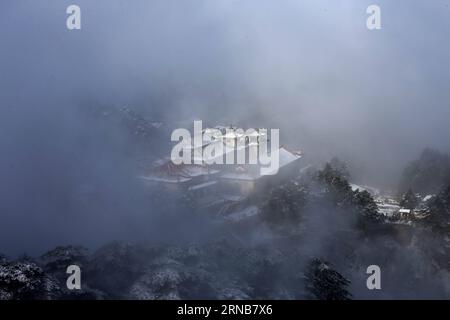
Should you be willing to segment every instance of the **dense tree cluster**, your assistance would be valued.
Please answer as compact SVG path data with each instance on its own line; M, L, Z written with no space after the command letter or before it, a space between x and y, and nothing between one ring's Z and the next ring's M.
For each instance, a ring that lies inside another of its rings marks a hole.
M410 188L406 193L403 194L399 204L403 207L409 209L413 210L414 209L418 206L419 202L419 201L414 193Z
M450 236L450 184L441 190L429 205L430 216L429 217L429 221L434 229L438 232L441 232Z
M322 183L323 191L324 192L333 198L337 205L345 204L345 203L349 202L353 194L351 187L349 183L345 177L341 175L340 171L335 169L330 163L327 163L323 169L317 172L317 181Z
M308 191L307 187L296 180L291 180L284 184L276 187L271 190L261 207L262 218L271 223L279 224L288 223L299 223L302 218L302 211L306 204L308 196Z
M358 191L360 190L353 191L349 183L345 177L341 175L340 171L333 168L331 164L327 163L324 168L317 173L317 181L321 183L325 197L332 200L332 201L338 208L342 208L346 211L356 216L356 220L360 223L375 222L381 222L381 218L378 212L377 206L372 196L366 191Z
M37 299L51 299L59 294L59 287L56 280L44 272L40 266L32 262L19 262L21 261L10 262L4 258L0 264L0 300L14 300Z
M376 223L380 223L382 219L378 213L378 208L372 196L366 191L353 191L347 179L342 174L343 166L339 160L334 158L334 165L327 163L322 170L317 171L309 178L305 179L295 178L284 184L274 187L262 201L261 210L263 220L278 227L283 224L293 226L297 225L304 220L306 211L312 214L323 205L328 203L330 208L335 208L336 214L342 214L353 219L357 224L364 225Z
M330 160L329 164L334 171L336 172L345 179L348 180L349 180L351 176L350 173L348 166L349 165L345 162L336 157L334 157Z
M150 246L136 245L115 242L107 245L92 254L79 256L80 252L87 252L79 247L59 247L44 255L35 262L4 261L0 266L0 299L183 299L305 299L310 296L304 289L306 285L304 278L298 275L302 272L298 269L306 259L299 250L281 250L264 246L247 248L227 240L220 240L204 245L171 246L167 245ZM337 273L332 271L317 275L314 284L317 290L325 290L324 286L327 281L333 286L316 298L338 297L340 293L336 287L342 284L342 280ZM84 262L82 269L81 290L67 290L66 285L67 276L61 277L68 264L80 262L80 257ZM51 265L46 264L50 257Z

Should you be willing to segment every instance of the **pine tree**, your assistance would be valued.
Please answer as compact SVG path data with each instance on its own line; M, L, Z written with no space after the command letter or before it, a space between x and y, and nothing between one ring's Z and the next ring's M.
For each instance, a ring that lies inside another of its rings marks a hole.
M344 277L338 272L332 268L330 264L319 259L314 259L309 265L305 274L306 280L306 288L312 298L320 300L349 300L352 296L347 289L350 283L350 281Z
M430 216L429 221L432 227L437 231L445 233L450 236L450 184L443 188L432 202L429 209L430 211Z
M418 200L417 198L411 189L409 189L402 197L401 201L400 202L400 206L401 206L407 209L411 209L412 210L416 208L418 204Z
M271 190L267 198L263 203L261 210L263 218L268 222L277 224L288 223L296 223L300 222L302 216L302 212L307 200L307 188L295 180L291 180L286 183Z
M353 191L348 181L342 176L338 170L335 170L331 164L327 163L323 170L319 171L317 175L317 181L325 186L325 195L340 208L344 208L350 215L354 215L355 220L360 228L364 229L366 232L369 227L378 227L383 220L382 217L378 213L378 208L373 198L369 192L365 191Z
M352 191L351 187L347 180L341 175L339 171L335 170L330 163L327 163L323 170L319 171L317 175L317 181L321 183L325 186L325 191L334 198L338 205L342 201L348 200L350 196L351 198Z
M348 180L350 179L350 174L347 163L343 161L336 157L333 157L330 162L330 165L335 172L339 173L339 175Z
M439 189L449 181L450 177L450 156L448 155L432 149L426 148L417 160L411 162L404 170L401 179L400 188L401 192L404 192L411 188L417 192L425 194L430 194L437 193Z

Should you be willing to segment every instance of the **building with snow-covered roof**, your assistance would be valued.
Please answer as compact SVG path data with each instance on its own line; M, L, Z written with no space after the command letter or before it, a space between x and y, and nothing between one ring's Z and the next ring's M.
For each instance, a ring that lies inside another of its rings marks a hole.
M265 175L260 174L263 167L260 163L252 164L248 160L250 153L250 147L258 146L259 137L266 135L266 132L250 131L229 133L226 127L219 127L203 130L201 140L199 136L193 136L198 140L188 150L192 153L191 161L196 164L175 164L169 159L161 159L150 169L146 171L139 177L146 185L154 187L159 191L166 191L192 195L200 203L215 203L232 201L226 197L246 197L264 190L267 187L278 184L299 174L302 163L302 153L292 151L283 146L278 149L279 167ZM232 158L236 160L240 151L245 151L245 159L244 164L222 164L214 160L222 158L224 163L230 153L234 153ZM209 146L220 146L211 154L203 151ZM204 134L219 135L221 139L207 138ZM235 141L231 144L236 148L227 148L226 144ZM236 142L240 139L240 143Z
M272 183L279 183L285 180L299 172L301 155L287 150L284 146L279 149L279 168L270 174L268 175L261 175L261 164L255 165L235 165L222 173L218 176L223 187L232 193L232 191L248 195L256 191L261 190Z

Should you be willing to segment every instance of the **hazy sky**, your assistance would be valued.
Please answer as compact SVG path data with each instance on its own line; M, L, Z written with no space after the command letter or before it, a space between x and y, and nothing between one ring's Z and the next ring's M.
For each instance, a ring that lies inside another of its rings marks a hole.
M54 206L55 190L63 193L78 182L80 165L93 174L83 173L109 183L112 173L121 172L120 179L127 177L126 170L115 170L124 160L114 152L122 146L113 142L114 148L103 147L103 139L120 140L120 134L103 136L75 110L80 104L123 105L136 106L159 118L177 120L189 117L219 122L225 119L249 125L278 127L285 142L324 159L337 155L352 162L361 180L376 184L393 183L403 165L428 145L449 152L450 84L450 8L447 0L419 1L404 0L376 1L295 0L279 1L255 0L139 1L99 0L93 1L3 0L0 4L0 178L4 209L0 214L10 216L9 224L0 225L0 243L18 236L16 230L32 210L38 221L42 211L64 211L64 204ZM82 9L82 31L66 30L66 7L77 3ZM379 4L382 15L382 30L370 31L366 28L366 7L371 4ZM28 199L33 193L39 206ZM121 193L128 189L118 187L115 192ZM40 230L46 231L45 219Z

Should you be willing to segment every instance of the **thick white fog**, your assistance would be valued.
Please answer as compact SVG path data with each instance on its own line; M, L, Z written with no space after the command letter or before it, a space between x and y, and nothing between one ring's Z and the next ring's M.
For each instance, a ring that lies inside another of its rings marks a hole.
M279 128L283 142L300 149L319 162L337 156L351 163L356 178L363 183L389 188L397 184L402 168L427 146L449 152L450 84L450 8L447 1L376 0L382 11L382 29L370 31L366 26L366 8L374 1L297 0L279 1L257 0L249 1L95 0L57 1L7 0L0 3L0 241L7 253L39 252L57 244L78 242L95 245L114 238L159 238L162 227L153 227L151 213L155 210L137 185L121 132L112 126L102 127L79 110L84 106L132 106L159 121L176 121L196 118L215 123L228 121L250 127ZM101 186L101 205L84 210L73 208L70 196L86 181L94 181ZM66 28L66 7L75 2L82 9L82 30L70 31ZM160 145L171 143L169 135ZM184 224L179 230L189 230Z

